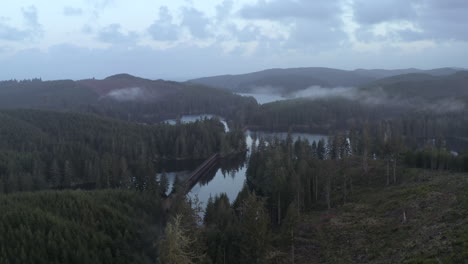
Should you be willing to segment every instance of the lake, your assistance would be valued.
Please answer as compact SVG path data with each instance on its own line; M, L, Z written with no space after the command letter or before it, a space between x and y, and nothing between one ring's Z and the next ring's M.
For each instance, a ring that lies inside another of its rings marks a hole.
M246 178L246 174L250 153L250 149L255 137L257 145L260 138L266 139L276 137L282 140L287 139L287 133L281 132L254 132L247 130L245 133L248 150L243 155L221 160L218 165L200 179L200 181L195 185L187 195L192 198L196 196L203 203L202 206L205 207L209 198L218 195L222 193L226 193L232 203L236 199L238 194L243 188ZM171 188L176 176L181 180L186 179L195 168L204 161L197 161L187 164L180 163L179 166L172 164L166 168L160 168L165 169ZM294 141L299 138L306 139L311 143L323 139L327 142L328 136L324 135L304 133L290 133ZM193 115L180 117L182 122L192 122L214 115L202 115L196 116ZM225 124L227 131L230 129Z

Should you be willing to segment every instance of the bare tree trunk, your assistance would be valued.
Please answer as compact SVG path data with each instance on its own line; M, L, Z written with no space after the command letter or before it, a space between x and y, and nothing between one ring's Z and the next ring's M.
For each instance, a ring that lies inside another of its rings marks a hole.
M312 199L313 185L312 187L310 176L307 181L308 182L308 186L307 201L307 206L310 206L312 203Z
M281 195L279 191L278 194L278 217L277 222L278 220L278 225L282 224L281 223L281 201L280 203Z
M301 193L303 189L303 186L301 186L300 179L299 180L299 175L297 175L297 194L296 194L297 196L296 201L297 199L297 204L298 208L303 208L302 205L304 200L305 199L301 198Z
M295 253L294 238L294 230L291 230L291 263L294 264L295 262Z
M328 210L331 209L331 200L330 202L331 196L330 198L331 194L331 181L328 177L326 189L326 198L327 206Z
M315 178L315 200L317 203L318 199L318 183L319 185L318 180L318 176L316 173Z
M386 158L386 174L387 180L386 185L388 186L390 183L390 162L389 158Z
M363 169L365 174L367 174L369 169L368 164L368 153L367 149L368 148L364 149L363 158Z
M395 157L393 160L393 181L395 185L397 182L396 175L396 171L397 161Z
M343 176L344 180L343 178L343 204L346 204L347 198L347 178L345 173Z

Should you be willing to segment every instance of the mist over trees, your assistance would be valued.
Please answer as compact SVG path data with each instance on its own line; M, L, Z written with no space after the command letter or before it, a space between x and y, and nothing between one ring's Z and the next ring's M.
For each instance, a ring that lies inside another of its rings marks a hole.
M0 108L28 108L58 110L68 110L92 113L129 121L149 123L155 123L170 119L176 118L184 114L203 114L207 113L216 114L234 120L242 120L249 111L256 106L256 102L251 99L237 95L225 90L198 85L188 84L159 80L148 80L125 74L119 74L100 80L91 79L76 81L69 80L51 81L44 81L37 79L20 81L14 80L0 82ZM133 89L137 89L139 95L135 97L132 93Z

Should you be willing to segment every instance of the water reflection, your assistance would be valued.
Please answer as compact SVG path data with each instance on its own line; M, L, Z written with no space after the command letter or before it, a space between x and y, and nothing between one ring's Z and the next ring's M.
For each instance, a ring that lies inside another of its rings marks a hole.
M236 199L238 194L243 188L246 178L246 174L252 143L258 144L259 138L271 138L276 137L281 140L287 139L288 133L276 132L255 132L246 130L245 134L246 138L246 142L248 149L246 153L227 158L221 159L215 167L203 176L192 188L188 195L190 197L198 196L198 199L202 202L202 206L206 206L208 199L222 193L226 193L232 203ZM171 190L176 178L182 182L189 177L192 171L196 169L199 165L203 163L203 159L197 161L175 161L158 164L158 168L165 171L169 182L169 193ZM291 136L294 141L300 138L307 139L311 144L314 140L317 142L322 139L327 142L328 136L322 135L303 133L291 133ZM182 116L180 120L184 123L191 122L205 118L211 118L215 115L205 114L207 115L198 115ZM221 119L227 131L230 131L225 121ZM175 124L176 120L167 120L166 122ZM158 177L162 176L160 171Z
M247 152L242 154L220 160L219 164L216 168L200 179L200 181L193 187L188 195L192 198L196 196L203 204L205 206L209 198L225 192L232 203L235 200L238 194L241 190L244 184L246 178L247 160Z

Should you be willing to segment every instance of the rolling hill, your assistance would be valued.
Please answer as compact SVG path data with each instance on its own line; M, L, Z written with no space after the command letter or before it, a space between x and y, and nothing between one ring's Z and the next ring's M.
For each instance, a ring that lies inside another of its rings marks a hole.
M375 81L379 79L398 75L416 73L437 76L444 76L452 74L459 70L452 68L444 68L429 70L410 69L390 70L370 69L372 70L359 69L351 71L327 68L312 67L308 68L272 69L251 73L236 75L225 75L195 79L188 82L223 88L238 92L254 92L271 91L282 94L286 94L308 88L312 86L331 87L355 87L362 86Z
M28 108L62 110L69 110L93 113L136 122L152 123L186 114L203 114L207 113L221 115L229 119L241 118L240 109L243 109L256 106L256 102L252 99L236 95L226 90L199 85L160 80L149 80L125 74L119 74L100 80L90 79L75 81L70 80L44 81L39 79L20 81L6 81L0 82L0 108Z
M362 89L371 93L379 93L383 91L385 95L391 98L402 98L407 99L416 98L420 98L432 101L448 98L452 98L461 99L468 96L468 71L461 71L450 75L442 76L436 76L427 74L417 73L407 74L389 77L364 85Z

